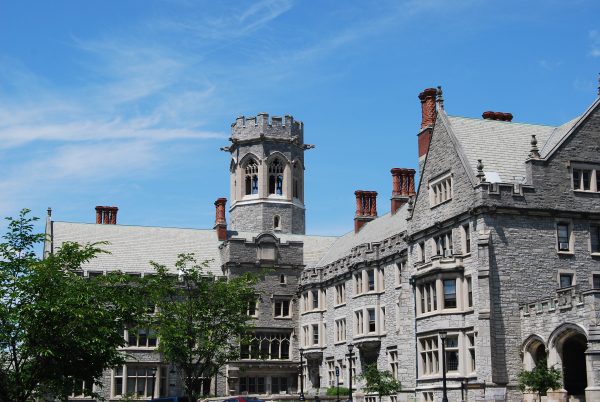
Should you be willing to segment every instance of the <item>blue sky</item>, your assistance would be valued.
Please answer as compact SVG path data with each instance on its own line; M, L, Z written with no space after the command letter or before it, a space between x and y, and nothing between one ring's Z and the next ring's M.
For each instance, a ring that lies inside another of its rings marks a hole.
M416 137L420 120L419 92L426 87L443 85L447 113L478 118L486 109L513 113L514 121L558 125L581 113L596 98L600 65L600 3L594 0L546 1L409 0L405 1L296 1L290 0L228 1L0 1L0 216L13 216L25 206L42 218L49 205L56 220L94 222L94 205L118 205L120 224L211 228L214 222L214 199L229 196L228 155L218 148L227 145L230 125L238 115L251 116L263 111L275 115L291 114L305 123L305 141L317 146L306 153L307 232L313 234L341 234L353 228L354 189L377 190L379 215L389 212L392 167L416 167L417 159Z

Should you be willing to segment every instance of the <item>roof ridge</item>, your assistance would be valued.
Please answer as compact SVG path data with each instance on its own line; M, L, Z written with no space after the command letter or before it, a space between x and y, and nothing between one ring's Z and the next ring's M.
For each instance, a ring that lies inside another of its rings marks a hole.
M477 121L493 124L497 123L500 124L521 125L541 127L545 127L556 128L560 127L560 126L545 124L532 123L511 121L511 122L506 121L494 120L484 119L480 118L463 116L451 115L447 115L448 118L458 118Z
M138 228L172 229L183 230L206 231L214 231L214 229L210 229L194 228L186 227L164 226L156 226L142 225L120 224L101 224L85 222L75 222L67 221L53 220L52 223L61 223L81 225L85 225L103 227L123 227Z

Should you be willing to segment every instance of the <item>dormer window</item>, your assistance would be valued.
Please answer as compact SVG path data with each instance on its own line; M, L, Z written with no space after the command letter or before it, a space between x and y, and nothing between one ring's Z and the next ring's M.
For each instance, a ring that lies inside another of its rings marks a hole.
M429 187L430 198L430 202L431 208L452 199L453 193L452 177L450 172L442 177L430 182Z
M252 159L247 164L245 168L245 194L247 195L258 194L258 165L256 161Z
M284 166L279 159L275 158L269 165L269 194L283 195L283 174Z

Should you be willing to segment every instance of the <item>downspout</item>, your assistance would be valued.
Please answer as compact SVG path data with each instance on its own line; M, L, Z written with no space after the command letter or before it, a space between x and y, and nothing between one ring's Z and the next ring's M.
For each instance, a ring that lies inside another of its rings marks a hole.
M418 355L417 331L416 308L416 281L414 277L409 278L409 283L412 287L413 293L413 309L414 315L413 319L414 325L414 340L415 362L415 379L414 394L415 402L417 399L417 383L419 366L418 365L419 360Z

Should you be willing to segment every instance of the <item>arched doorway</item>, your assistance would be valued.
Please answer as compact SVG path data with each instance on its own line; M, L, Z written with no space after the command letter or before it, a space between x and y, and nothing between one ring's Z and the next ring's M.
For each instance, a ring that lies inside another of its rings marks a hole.
M541 337L536 335L532 335L524 342L523 351L523 361L525 370L531 370L536 367L538 363L542 362L547 360L548 356L547 355L546 347Z
M586 345L586 339L584 335L580 334L575 334L565 339L562 346L562 363L564 383L565 390L571 395L584 396L587 384L585 355Z
M573 323L565 323L553 331L548 342L549 348L549 364L561 369L563 382L563 389L567 391L568 395L576 397L576 400L585 401L585 389L587 386L587 373L585 353L587 346L586 330L581 326Z

